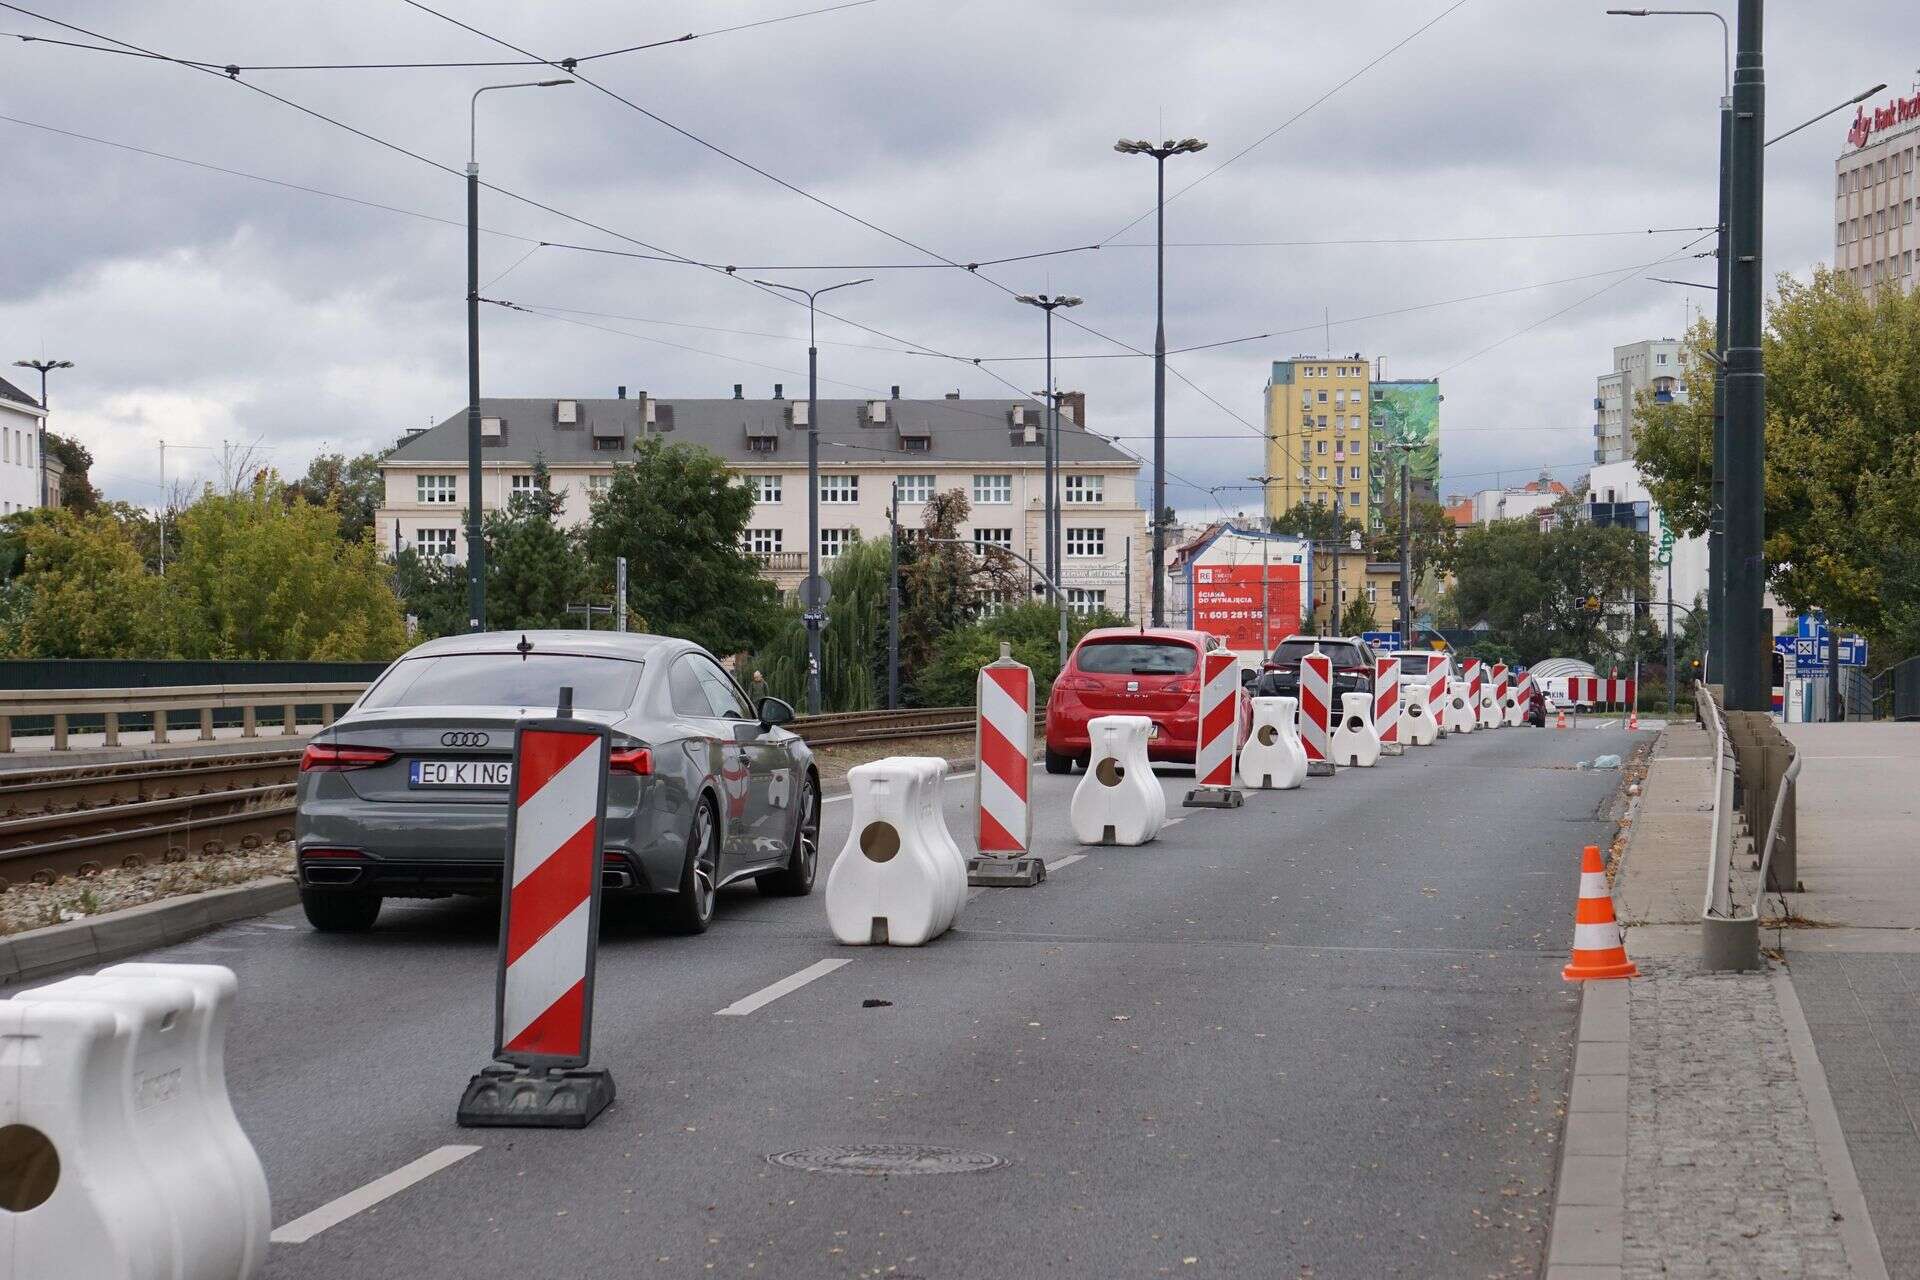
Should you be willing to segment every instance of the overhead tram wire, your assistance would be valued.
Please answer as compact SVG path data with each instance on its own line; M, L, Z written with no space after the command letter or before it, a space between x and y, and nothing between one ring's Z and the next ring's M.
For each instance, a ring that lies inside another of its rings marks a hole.
M1716 226L1690 226L1641 228L1601 231L1515 233L1421 237L1347 238L1308 240L1218 241L1168 242L1166 248L1331 247L1336 246L1407 246L1441 244L1497 243L1520 241L1622 237L1717 230ZM1156 246L1149 242L1104 242L1096 248L1127 248L1150 249Z
M446 69L465 69L549 65L534 58L478 61L432 61L307 64L256 64L172 57L148 51L77 42L13 32L0 32L0 38L13 38L28 43L43 43L81 50L164 61L219 71L231 78L247 72ZM571 65L686 43L711 36L727 34L873 4L880 0L847 0L843 3L700 32L695 32L563 60Z

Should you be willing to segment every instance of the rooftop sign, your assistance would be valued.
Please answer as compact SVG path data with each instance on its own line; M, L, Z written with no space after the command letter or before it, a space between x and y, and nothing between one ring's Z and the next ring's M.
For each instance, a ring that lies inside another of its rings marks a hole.
M1920 119L1920 92L1903 99L1896 98L1883 108L1860 108L1846 136L1850 146L1856 149L1867 145L1874 135L1903 124Z

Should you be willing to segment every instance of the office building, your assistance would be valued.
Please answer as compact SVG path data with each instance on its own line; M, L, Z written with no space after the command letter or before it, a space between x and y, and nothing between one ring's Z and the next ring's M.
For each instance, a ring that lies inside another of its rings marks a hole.
M1601 463L1628 461L1634 457L1634 443L1640 409L1638 395L1649 391L1656 403L1684 401L1687 393L1682 375L1681 344L1677 339L1665 338L1637 342L1613 348L1612 372L1598 376L1593 404L1596 415L1594 461Z
M1912 96L1890 100L1883 106L1861 106L1847 133L1846 147L1835 163L1835 268L1870 294L1883 287L1911 290L1915 277L1915 255L1920 249L1915 227L1915 149L1920 143L1920 88Z

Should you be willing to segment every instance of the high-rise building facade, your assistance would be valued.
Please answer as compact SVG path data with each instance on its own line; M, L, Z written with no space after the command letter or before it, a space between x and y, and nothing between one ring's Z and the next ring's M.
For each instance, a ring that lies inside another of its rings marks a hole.
M1920 249L1915 227L1916 201L1915 149L1920 143L1920 90L1908 98L1896 98L1882 107L1861 106L1849 130L1846 148L1836 161L1834 268L1870 293L1884 287L1911 290L1915 279L1915 258Z
M1602 464L1630 460L1635 456L1635 437L1638 420L1638 394L1650 390L1656 403L1685 401L1686 395L1681 363L1681 343L1673 338L1639 341L1614 348L1612 372L1598 376L1593 404L1596 415L1594 460Z
M1396 510L1400 499L1400 467L1407 466L1412 500L1437 500L1440 473L1439 408L1442 399L1437 379L1375 380L1370 387L1369 474L1368 526L1381 528L1387 510Z
M1267 432L1265 510L1269 518L1278 517L1304 501L1334 507L1356 523L1366 524L1370 491L1369 412L1372 365L1363 355L1345 357L1299 357L1274 362L1264 396Z

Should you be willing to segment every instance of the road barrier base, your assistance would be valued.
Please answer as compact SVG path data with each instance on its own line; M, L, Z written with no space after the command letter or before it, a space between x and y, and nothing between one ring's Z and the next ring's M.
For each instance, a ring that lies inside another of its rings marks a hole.
M968 863L968 885L975 887L1031 887L1046 881L1046 864L1039 857L1005 857L982 855L974 858Z
M1396 756L1404 755L1406 751L1406 745L1397 743L1383 743L1381 749L1383 755Z
M470 1080L456 1112L459 1127L585 1128L614 1101L615 1088L610 1072L603 1068L539 1071L502 1063L491 1064Z
M1757 917L1725 918L1706 916L1701 921L1701 956L1703 967L1710 971L1755 971L1761 967L1759 944L1759 925Z
M1336 769L1334 763L1328 760L1317 760L1308 762L1308 777L1335 777Z
M1183 807L1230 809L1241 808L1245 800L1243 795L1238 789L1223 787L1199 787L1188 792L1183 803Z

